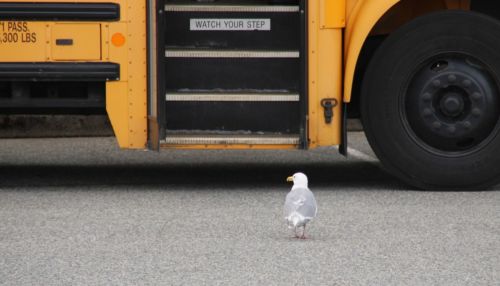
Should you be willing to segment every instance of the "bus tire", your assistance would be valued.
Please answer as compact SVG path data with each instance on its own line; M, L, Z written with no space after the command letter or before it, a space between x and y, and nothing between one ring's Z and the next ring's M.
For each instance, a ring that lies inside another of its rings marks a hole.
M410 185L423 189L462 190L480 189L490 187L500 182L500 37L500 21L481 14L464 11L440 11L416 18L388 36L375 53L366 71L363 81L361 100L362 121L368 141L384 167L391 173Z

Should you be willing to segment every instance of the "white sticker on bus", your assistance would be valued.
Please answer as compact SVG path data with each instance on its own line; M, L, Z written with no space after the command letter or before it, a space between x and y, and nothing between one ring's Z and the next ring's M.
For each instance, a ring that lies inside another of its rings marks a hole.
M190 19L190 30L193 31L271 31L271 19Z

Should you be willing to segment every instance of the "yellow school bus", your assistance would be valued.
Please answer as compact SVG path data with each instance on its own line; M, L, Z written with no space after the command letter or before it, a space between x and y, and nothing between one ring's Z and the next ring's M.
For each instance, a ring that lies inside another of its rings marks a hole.
M487 0L142 0L16 0L12 1L0 0L0 113L60 113L105 107L120 147L127 149L306 149L338 145L341 153L347 154L346 119L360 117L370 144L385 168L400 179L414 186L431 189L467 189L491 186L500 180L500 4Z

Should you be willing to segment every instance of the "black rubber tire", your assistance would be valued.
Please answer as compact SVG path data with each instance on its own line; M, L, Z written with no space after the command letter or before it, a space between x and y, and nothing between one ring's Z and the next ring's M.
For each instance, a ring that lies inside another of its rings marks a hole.
M500 145L499 126L498 121L484 144L472 150L450 154L443 152L431 152L416 140L414 135L409 129L400 99L405 96L408 84L424 61L437 55L449 52L471 55L487 65L494 85L499 86L500 64L500 22L485 15L463 11L440 11L416 18L391 34L378 49L370 63L363 80L361 100L361 113L363 125L369 142L384 167L391 173L410 185L423 189L456 190L475 190L490 187L500 182ZM500 94L493 94L498 98Z

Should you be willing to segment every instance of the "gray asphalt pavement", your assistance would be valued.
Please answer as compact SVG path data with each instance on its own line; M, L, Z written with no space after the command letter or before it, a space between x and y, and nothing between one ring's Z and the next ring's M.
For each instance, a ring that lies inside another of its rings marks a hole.
M139 151L119 151L113 138L19 139L0 140L0 285L500 285L500 186L488 191L466 192L428 192L412 190L381 170L361 133L351 133L351 158L345 160L333 147L309 151L165 151L160 153ZM309 240L295 240L284 224L281 213L285 196L290 187L284 180L295 171L303 171L308 175L319 206L318 218L308 226Z

